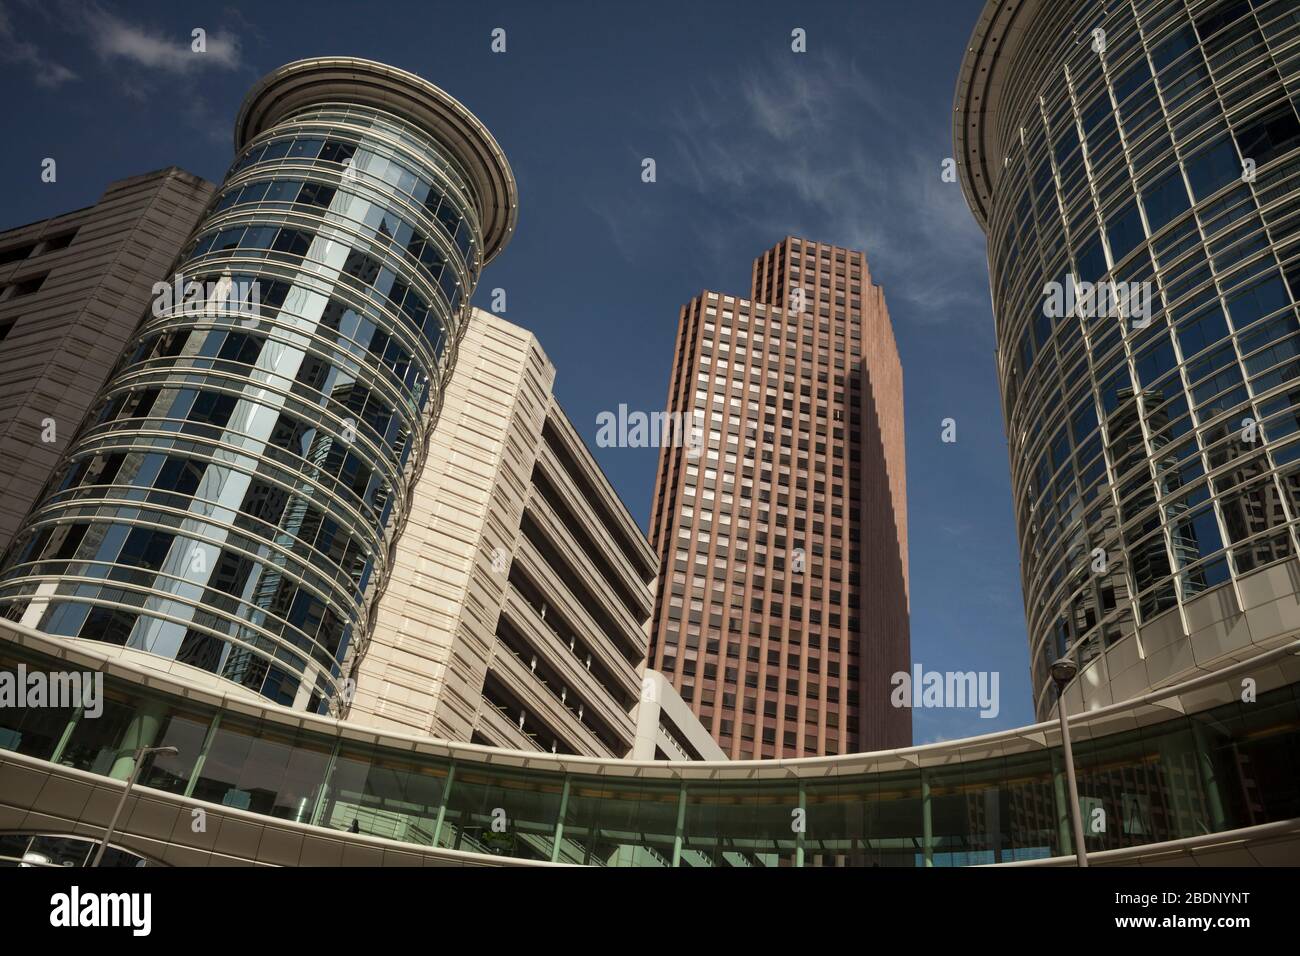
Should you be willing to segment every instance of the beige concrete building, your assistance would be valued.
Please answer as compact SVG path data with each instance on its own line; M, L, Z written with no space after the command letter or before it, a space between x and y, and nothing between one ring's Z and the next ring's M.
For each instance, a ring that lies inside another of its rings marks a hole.
M652 673L643 673L658 562L644 537L552 395L556 370L531 332L475 308L463 339L414 495L410 518L397 541L390 583L378 602L367 650L349 669L356 684L347 718L382 729L505 747L572 754L685 758L721 755L671 687Z
M216 189L211 183L173 167L111 183L96 205L0 232L0 552L8 545L149 305L152 285L165 276Z

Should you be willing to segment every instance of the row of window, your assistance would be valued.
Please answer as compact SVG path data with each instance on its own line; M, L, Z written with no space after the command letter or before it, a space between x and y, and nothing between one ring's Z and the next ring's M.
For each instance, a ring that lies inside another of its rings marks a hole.
M430 220L440 223L468 263L475 243L476 225L464 215L468 204L455 202L444 188L417 173L404 163L381 154L374 149L331 136L309 134L277 138L250 147L227 174L227 182L247 169L275 164L285 167L300 164L320 165L333 170L345 178L362 177L384 182L391 192L412 198L415 206L425 208Z
M387 207L342 189L308 180L275 178L271 180L261 180L231 189L219 198L212 211L213 216L232 209L266 219L278 214L282 208L297 206L328 211L330 221L346 220L365 229L362 235L394 250L399 250L419 264L433 286L442 288L449 301L457 283L457 271L454 263L448 261L437 243L412 224ZM455 232L457 219L447 224L446 216L458 216L449 200L443 199L439 212L446 208L449 213L437 217L451 232Z
M1289 397L1257 399L1300 376L1300 333L1286 272L1270 252L1300 233L1300 209L1292 210L1281 181L1298 165L1287 156L1300 147L1300 117L1281 80L1297 66L1276 54L1300 29L1283 5L1233 0L1188 14L1181 4L1164 4L1136 17L1129 2L1111 4L1097 22L1107 33L1101 53L1062 39L1060 49L1044 47L1018 115L993 211L992 265L1004 384L1036 686L1046 691L1046 663L1073 650L1081 664L1150 619L1207 588L1292 553L1286 497L1266 473L1293 459L1277 445L1300 426ZM1067 279L1147 284L1149 314L1046 309L1047 282ZM1236 441L1243 425L1267 419L1245 446ZM1098 551L1109 556L1104 573L1090 568Z
M319 263L338 271L338 280L367 294L372 293L396 315L404 317L415 330L419 331L436 351L445 331L441 308L434 308L395 271L371 255L328 240L314 241L318 236L306 230L272 225L254 225L212 229L200 235L189 253L191 261L200 261L204 256L237 253L242 259L261 258L297 265L305 261ZM444 291L448 296L449 314L457 314L462 303L461 286L445 284L448 272L444 271Z
M238 303L180 301L154 311L114 372L107 390L0 572L0 603L9 619L27 619L47 632L124 644L210 671L282 703L322 711L337 692L341 664L354 637L363 635L367 597L386 572L390 536L406 503L409 459L432 424L431 405L451 362L455 324L480 268L479 227L467 180L427 137L376 111L338 106L293 113L241 154L177 270L219 296L238 289Z

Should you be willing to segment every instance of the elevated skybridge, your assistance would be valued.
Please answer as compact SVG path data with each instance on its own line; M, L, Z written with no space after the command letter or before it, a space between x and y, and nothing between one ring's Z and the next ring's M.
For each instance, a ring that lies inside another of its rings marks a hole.
M114 846L159 864L342 865L866 866L1040 865L1067 862L1073 853L1055 723L1041 724L967 739L874 753L794 760L643 762L513 751L392 734L220 692L97 644L62 640L7 623L0 641L0 672L104 672L103 712L96 718L76 707L0 707L0 834L103 835L131 765L120 757L140 746L175 746L180 753L146 762L114 837ZM1088 848L1098 864L1212 860L1269 865L1300 861L1300 795L1295 755L1300 747L1300 640L1222 670L1074 719L1072 730ZM1242 700L1247 677L1256 689L1253 701Z

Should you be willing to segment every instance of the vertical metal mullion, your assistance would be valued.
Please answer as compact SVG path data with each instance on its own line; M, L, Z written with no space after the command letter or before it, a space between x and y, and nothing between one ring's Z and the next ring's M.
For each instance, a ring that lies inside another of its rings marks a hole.
M50 758L51 763L59 763L63 755L64 751L84 712L84 706L78 706L73 711Z
M320 819L324 811L331 785L341 744L341 738L336 737L322 779L321 785L317 793L309 820L312 826L321 826Z
M192 797L194 788L203 768L207 754L211 746L214 737L219 727L221 719L221 711L215 712L192 770L183 795L187 797Z
M687 791L686 781L682 780L680 787L676 820L672 861L672 865L675 869L680 866L680 860L682 851L686 809Z
M434 828L432 844L435 848L439 846L440 833L443 827L447 806L454 781L456 768L456 763L453 759L450 764L446 784L444 788Z
M805 842L807 823L806 793L804 781L801 777L797 782L798 807L803 814L802 829L796 833L796 843L795 866L801 869L804 865L805 853Z
M931 795L929 776L925 769L921 769L920 774L921 783L922 837L923 865L927 867L934 867L933 852L934 846Z
M553 847L551 855L551 862L558 862L561 842L563 835L564 823L570 791L570 777L567 773L564 778L558 813L553 840Z

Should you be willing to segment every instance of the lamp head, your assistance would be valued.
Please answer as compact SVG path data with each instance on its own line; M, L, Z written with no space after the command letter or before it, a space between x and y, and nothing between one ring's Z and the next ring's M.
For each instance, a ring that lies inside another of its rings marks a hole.
M1078 671L1078 666L1072 659L1062 658L1052 663L1050 667L1050 673L1059 693L1076 675Z

